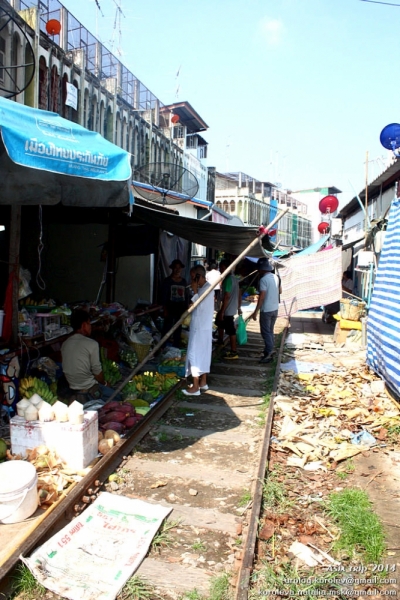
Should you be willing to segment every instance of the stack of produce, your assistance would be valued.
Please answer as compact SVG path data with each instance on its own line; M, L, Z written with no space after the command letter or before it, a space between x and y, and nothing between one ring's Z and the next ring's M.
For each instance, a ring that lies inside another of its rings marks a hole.
M104 354L104 350L102 347L101 352L101 358L102 368L105 380L112 386L116 385L121 379L121 374L118 367L117 363L106 358Z
M169 358L162 361L159 366L159 373L175 373L181 377L185 375L185 356L178 356L180 357Z
M138 363L138 358L136 352L131 348L124 348L120 350L119 355L121 360L127 364L130 368L134 369Z
M30 399L34 394L38 394L44 401L52 405L58 400L56 396L45 382L37 378L33 377L27 377L20 380L19 387L20 397Z
M136 413L135 407L128 402L123 402L113 401L106 404L98 411L99 419L99 428L103 431L111 430L119 434L123 433L125 430L130 429L136 425L143 417L142 415Z
M150 402L169 391L177 382L178 378L173 373L161 374L160 373L147 371L142 374L134 376L130 382L124 387L122 392L124 397L134 399L139 398L144 400Z

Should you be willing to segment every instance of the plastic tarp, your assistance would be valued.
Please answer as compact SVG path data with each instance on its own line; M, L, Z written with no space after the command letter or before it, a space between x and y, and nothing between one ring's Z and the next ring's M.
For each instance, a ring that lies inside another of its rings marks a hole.
M299 256L309 255L319 251L324 244L326 243L329 238L329 234L321 237L318 241L297 253L296 254L297 258Z
M258 232L258 227L235 226L189 218L163 212L135 204L133 206L133 215L135 218L185 239L208 247L221 250L234 255L239 255L255 239ZM258 243L250 252L249 256L260 257L265 256ZM262 239L263 248L270 252L273 250L268 236L264 236Z
M69 206L126 206L129 201L129 190L128 181L131 176L130 155L122 149L104 139L100 134L90 131L71 121L64 119L55 113L31 108L0 97L0 124L1 132L0 155L0 173L2 177L2 192L0 196L0 204L55 204L59 202Z
M388 225L376 276L367 323L367 363L376 373L382 377L389 386L398 395L400 391L400 349L399 345L400 329L399 301L400 289L400 199L396 198L392 203L389 215Z

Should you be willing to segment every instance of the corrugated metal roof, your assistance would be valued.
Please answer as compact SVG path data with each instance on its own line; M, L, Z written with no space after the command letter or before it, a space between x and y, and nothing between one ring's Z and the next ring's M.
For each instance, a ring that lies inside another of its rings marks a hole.
M384 184L394 176L398 174L400 177L400 160L398 159L391 165L372 182L368 186L368 198L371 199L378 193L380 192L381 185L384 186ZM348 204L341 208L339 213L342 217L354 212L357 207L359 207L359 202L355 196ZM365 201L366 187L360 192L359 196L362 201Z

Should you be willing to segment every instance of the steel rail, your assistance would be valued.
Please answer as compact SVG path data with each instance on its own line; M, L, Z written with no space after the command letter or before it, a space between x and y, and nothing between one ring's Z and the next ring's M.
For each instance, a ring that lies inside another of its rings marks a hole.
M95 481L99 481L103 484L107 477L120 465L123 460L149 431L150 429L171 406L174 401L174 393L183 385L183 379L171 388L165 396L139 423L129 437L122 439L97 463L85 477L68 492L60 503L39 525L28 538L23 541L0 567L0 597L2 596L1 591L5 578L17 564L21 555L25 555L30 552L43 542L45 537L57 524L64 516L73 514L75 505L81 503L82 496L90 495L86 491L94 486Z
M270 445L270 439L274 414L274 400L278 386L280 371L280 367L284 344L289 327L289 322L283 332L279 350L269 407L267 418L264 431L263 445L261 450L257 476L250 515L241 564L237 579L237 584L235 592L235 600L247 600L249 590L250 578L253 567L256 541L263 494L263 489Z

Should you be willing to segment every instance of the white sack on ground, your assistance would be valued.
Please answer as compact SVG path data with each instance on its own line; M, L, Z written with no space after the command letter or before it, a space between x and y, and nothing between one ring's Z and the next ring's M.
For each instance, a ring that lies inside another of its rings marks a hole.
M171 512L171 508L156 505L118 495L103 492L91 506L33 553L30 558L21 558L39 582L48 589L70 600L111 600L115 598L126 582L137 569L147 553L153 538L165 517Z

